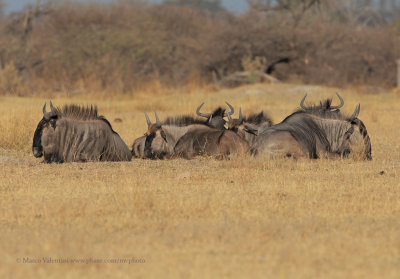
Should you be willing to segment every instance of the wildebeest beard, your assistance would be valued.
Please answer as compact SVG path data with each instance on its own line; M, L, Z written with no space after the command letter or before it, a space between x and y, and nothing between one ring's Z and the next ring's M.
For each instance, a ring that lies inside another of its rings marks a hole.
M39 123L36 129L34 134L33 141L32 151L35 157L38 158L42 156L43 154L43 148L41 142L41 140L43 128L44 125L46 120L43 118Z

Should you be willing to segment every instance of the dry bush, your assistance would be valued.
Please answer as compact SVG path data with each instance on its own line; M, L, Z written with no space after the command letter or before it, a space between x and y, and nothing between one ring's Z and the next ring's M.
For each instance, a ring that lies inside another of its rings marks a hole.
M19 95L23 81L22 77L19 75L18 71L13 63L9 63L5 65L4 69L0 69L0 92L7 92L11 94L12 95Z
M21 94L31 94L35 92L65 92L69 94L88 92L130 92L140 89L156 81L164 86L173 87L191 84L204 85L246 68L244 60L254 61L257 56L267 60L262 70L282 80L295 78L306 83L316 83L333 85L364 84L391 86L395 84L395 61L399 49L397 28L385 24L370 26L336 8L325 6L319 9L311 9L303 13L293 13L283 10L265 11L252 9L243 15L237 16L224 12L215 14L194 10L184 7L153 5L135 1L122 1L116 4L49 3L40 8L15 13L1 19L0 32L0 67L13 64L18 76L16 84L0 88L0 94L12 94L17 90Z

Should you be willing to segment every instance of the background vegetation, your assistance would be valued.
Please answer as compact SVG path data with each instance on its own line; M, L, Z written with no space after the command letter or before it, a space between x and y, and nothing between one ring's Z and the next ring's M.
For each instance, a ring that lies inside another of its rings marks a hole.
M224 11L217 1L166 1L163 5L149 4L142 1L122 1L112 4L88 4L59 1L37 2L41 5L27 7L22 11L0 17L0 94L26 95L63 92L70 94L86 92L131 92L158 84L162 87L186 88L190 85L200 86L212 84L237 71L249 70L249 65L258 64L256 70L263 71L285 81L342 86L353 85L394 86L396 81L396 60L399 56L399 28L395 17L390 17L371 8L369 1L318 1L312 0L288 1L249 1L252 7L243 14L237 15ZM192 2L203 4L195 6Z

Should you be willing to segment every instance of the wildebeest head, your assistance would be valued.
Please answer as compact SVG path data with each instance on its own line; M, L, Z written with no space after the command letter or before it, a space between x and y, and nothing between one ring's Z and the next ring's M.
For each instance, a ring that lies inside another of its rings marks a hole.
M360 111L360 104L358 104L353 114L348 120L351 124L350 128L346 132L344 136L344 140L341 149L344 156L346 156L351 153L356 154L361 154L364 160L372 160L371 148L371 144L370 139L365 126L363 122L359 118L358 120L358 115Z
M250 123L245 123L243 119L241 108L239 110L239 118L235 119L236 118L232 118L230 113L229 112L227 116L228 118L228 123L227 121L228 130L230 130L236 133L241 134L248 133L252 134L257 135L257 131L256 127L251 127L253 126L248 124Z
M257 114L250 115L249 117L244 118L242 114L241 107L239 110L239 117L236 119L231 116L233 114L229 113L227 114L228 120L227 125L228 129L242 136L246 133L257 135L259 129L263 126L268 127L272 125L271 119L265 115L263 111Z
M204 104L204 101L196 110L196 114L199 116L204 117L208 119L208 125L211 127L216 128L221 130L225 129L225 126L226 122L224 119L224 117L228 116L229 113L232 114L234 113L234 109L227 101L226 103L230 109L232 111L228 112L224 109L220 107L215 110L211 113L204 113L200 112L200 110Z
M33 140L33 144L32 148L33 154L36 158L42 157L43 155L43 148L41 140L42 138L43 131L47 130L48 129L55 129L58 116L56 109L53 106L52 102L50 100L50 112L46 112L46 103L44 104L43 109L43 118L38 124L34 134Z
M166 146L167 140L166 135L163 129L160 121L158 117L157 113L155 113L156 123L151 123L150 118L145 111L146 122L147 120L148 129L145 134L146 140L145 139L144 156L145 158L158 159L162 159L166 154L166 149L165 144Z

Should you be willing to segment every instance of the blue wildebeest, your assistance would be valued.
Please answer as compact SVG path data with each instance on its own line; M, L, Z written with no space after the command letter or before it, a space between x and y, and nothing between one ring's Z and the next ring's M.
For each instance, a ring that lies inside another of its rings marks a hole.
M305 95L300 104L301 108L287 117L280 123L272 126L259 134L252 148L252 153L260 155L280 155L297 158L302 157L314 158L329 157L329 158L347 156L351 153L355 156L358 155L365 160L371 160L371 143L365 125L358 117L360 110L360 105L358 104L353 114L349 117L343 116L339 109L344 103L341 97L338 96L342 103L338 106L332 106L329 99L315 106L306 107L304 105Z
M132 156L128 148L118 134L112 128L110 123L102 116L98 116L97 107L80 107L76 105L66 105L62 108L54 108L50 101L51 112L46 112L46 103L43 108L43 117L37 126L34 136L32 149L34 156L38 158L44 156L44 162L50 163L55 162L59 163L66 162L105 161L130 161Z
M175 117L169 117L164 121L161 124L165 126L177 126L182 127L192 125L202 125L222 130L226 128L223 126L227 123L223 117L228 115L229 113L232 114L234 113L234 109L227 101L226 103L230 108L230 112L226 111L223 107L219 107L211 113L205 113L199 112L204 104L203 102L196 110L196 114L199 116L206 118L207 119L199 119L189 115L183 115ZM146 137L146 135L138 138L134 140L132 147L132 156L139 158L144 158L144 152Z
M219 158L235 153L246 153L249 147L246 141L242 139L233 132L209 127L205 125L196 124L181 126L169 124L170 125L162 125L156 113L156 123L151 123L147 114L145 114L148 126L148 130L146 134L145 149L144 153L146 158L158 159L180 157L190 159L196 156L201 155L213 156Z

